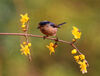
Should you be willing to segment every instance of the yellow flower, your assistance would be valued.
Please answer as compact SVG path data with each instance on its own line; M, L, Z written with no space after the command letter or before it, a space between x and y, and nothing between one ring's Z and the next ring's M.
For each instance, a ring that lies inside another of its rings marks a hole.
M27 43L28 42L23 42L23 45L26 45Z
M75 60L79 60L79 56L77 55L78 56L74 56Z
M31 47L31 43L28 43L28 47Z
M73 26L72 34L73 34L75 39L80 39L81 35L81 33L77 27Z
M29 18L27 12L26 14L22 15L24 14L19 15L21 16L20 22L23 24L26 24L24 23L28 22Z
M85 55L82 54L78 56L81 58L79 59L84 60L85 59Z
M20 27L25 28L27 26L24 24Z
M75 50L74 48L71 52L72 54L76 54L77 52L76 48Z
M72 39L73 42L77 41L75 40L77 39Z
M28 46L29 45L24 45L24 47L21 43L20 47L21 46L20 52L21 50L22 54L25 54L26 56L30 55L30 50Z
M82 70L82 74L88 73L87 72L87 65L85 60L82 61L84 62L79 61L78 64L80 64L81 71L80 69L81 72Z
M49 54L52 55L50 54L55 53L55 50L54 43L51 42L50 44L45 47L49 48L50 52Z
M78 56L74 56L74 57L77 63L79 60L79 56L77 55Z

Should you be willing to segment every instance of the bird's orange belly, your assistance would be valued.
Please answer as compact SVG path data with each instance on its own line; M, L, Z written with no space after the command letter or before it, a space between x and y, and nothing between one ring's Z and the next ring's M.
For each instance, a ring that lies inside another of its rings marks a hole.
M48 28L44 29L40 29L40 31L44 34L48 36L56 36L57 28L52 28L54 29L50 28L46 29Z

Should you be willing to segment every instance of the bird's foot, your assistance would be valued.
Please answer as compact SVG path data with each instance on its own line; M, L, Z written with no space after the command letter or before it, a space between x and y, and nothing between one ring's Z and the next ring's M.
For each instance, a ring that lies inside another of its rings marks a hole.
M55 42L58 42L59 40L57 36L56 37Z
M44 41L48 36L43 36Z

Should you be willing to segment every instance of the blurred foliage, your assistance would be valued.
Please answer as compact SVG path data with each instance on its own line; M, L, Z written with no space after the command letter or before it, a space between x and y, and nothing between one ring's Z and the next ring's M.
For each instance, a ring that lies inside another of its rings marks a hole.
M39 30L36 29L39 22L45 20L47 20L53 22L57 24L64 22L67 22L67 24L61 27L58 32L58 36L59 38L64 40L71 41L73 37L71 33L72 27L74 25L81 29L82 35L82 37L76 44L81 51L82 52L86 55L86 57L89 62L90 66L88 69L88 73L83 76L99 76L100 66L99 68L100 63L100 59L99 61L100 55L99 47L100 41L100 30L99 32L100 24L100 0L0 0L0 32L7 32L11 33L12 32L21 32L20 30L20 26L21 26L19 21L20 17L20 14L27 13L29 14L30 18L30 33L40 35L42 35ZM19 50L20 48L20 43L23 39L21 37L17 36L0 36L0 76L82 76L81 72L79 70L78 66L75 62L70 52L73 48L71 46L60 43L59 44L57 49L55 55L51 56L49 56L49 51L45 46L52 40L44 40L37 38L30 38L31 43L32 41L32 46L31 50L32 56L33 61L30 63L26 57L21 55Z

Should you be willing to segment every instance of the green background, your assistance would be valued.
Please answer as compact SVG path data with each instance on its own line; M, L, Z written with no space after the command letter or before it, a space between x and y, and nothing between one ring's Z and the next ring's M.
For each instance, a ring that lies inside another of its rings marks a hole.
M21 24L19 20L20 20L20 14L28 13L30 18L30 22L29 33L35 34L38 35L42 35L38 29L37 28L39 22L45 20L47 20L57 24L64 22L67 22L67 24L61 27L58 32L57 34L59 38L67 41L71 41L73 38L72 33L71 35L72 26L75 26L79 28L82 33L82 37L76 43L77 46L83 54L85 54L90 66L88 69L88 73L84 75L81 74L80 69L79 67L74 60L73 55L70 53L73 48L69 45L61 43L58 43L58 47L55 54L51 56L49 54L49 50L45 47L52 41L50 40L45 40L38 38L30 38L30 42L32 43L31 51L32 57L32 62L29 62L26 56L21 55L20 50L20 43L23 41L24 37L16 36L7 36L0 35L0 76L99 76L100 72L100 45L100 0L0 0L0 33L6 33L4 32L13 33L21 33Z

